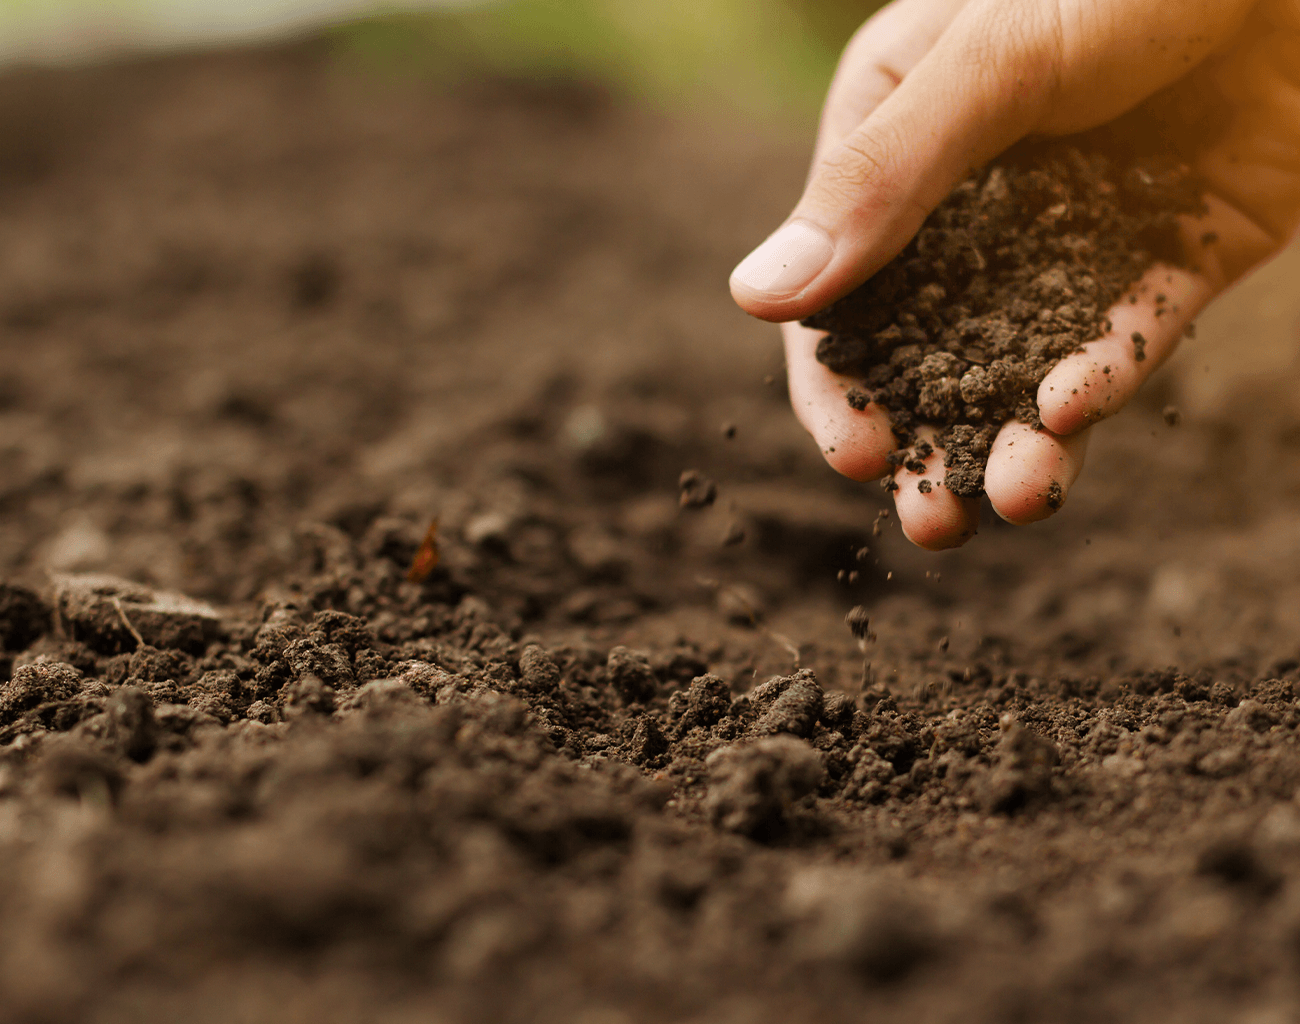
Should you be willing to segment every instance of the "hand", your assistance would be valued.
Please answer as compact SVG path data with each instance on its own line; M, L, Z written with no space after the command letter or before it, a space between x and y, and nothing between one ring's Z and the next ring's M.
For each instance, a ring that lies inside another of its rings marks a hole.
M1207 184L1209 215L1183 224L1191 271L1155 266L1136 288L1137 303L1123 302L1109 313L1113 330L1055 366L1037 391L1044 431L1014 422L1003 425L989 456L984 489L997 513L1012 523L1029 523L1052 515L1082 467L1089 425L1119 410L1174 350L1187 325L1212 297L1283 246L1300 225L1300 0L896 0L866 23L847 46L825 104L809 182L791 217L732 272L731 294L748 313L783 325L792 407L833 468L856 480L878 479L894 471L885 458L895 446L886 412L873 404L858 412L844 398L853 381L833 373L814 358L819 334L795 323L854 289L901 251L927 215L965 174L1028 135L1061 135L1102 125L1168 85L1198 108L1210 99L1224 107L1227 127L1189 155L1193 167ZM935 550L962 544L975 533L979 506L937 486L922 494L912 473L895 494L900 523L912 542ZM925 478L943 481L942 452L928 458ZM1138 330L1147 338L1144 361L1136 361L1130 338ZM1168 307L1157 317L1157 293L1165 295Z

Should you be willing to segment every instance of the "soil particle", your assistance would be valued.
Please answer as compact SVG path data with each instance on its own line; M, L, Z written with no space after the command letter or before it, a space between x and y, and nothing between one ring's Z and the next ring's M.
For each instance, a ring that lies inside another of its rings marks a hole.
M944 448L945 486L960 497L974 497L983 493L984 470L992 443L996 436L997 428L992 426L980 428L965 424L957 424L945 432L940 438L940 443Z
M11 678L0 687L0 724L11 724L18 716L39 706L69 700L80 692L84 678L81 671L67 663L42 660L16 668Z
M1134 359L1138 362L1144 361L1146 357L1145 349L1146 343L1145 337L1139 332L1134 331L1131 336L1134 349Z
M717 498L717 486L714 481L704 476L698 470L686 470L681 473L678 483L680 492L679 503L681 508L688 509L698 509L711 506Z
M763 713L754 729L757 734L785 732L804 737L808 736L821 715L823 707L823 691L812 672L804 669L789 677L780 677L770 680L750 693L750 701Z
M870 620L868 609L861 605L856 605L845 615L845 621L854 637L860 640L864 640L868 638L870 630Z
M732 696L730 688L726 682L716 675L708 674L694 678L684 694L674 694L673 704L679 708L673 734L679 738L693 728L707 729L718 723L731 710Z
M1045 501L1048 508L1053 511L1057 511L1064 505L1064 493L1061 485L1057 480L1052 480L1049 485Z
M646 654L619 645L610 650L606 664L606 671L613 689L628 703L639 703L652 699L659 684Z
M211 606L182 594L159 590L113 576L55 574L53 578L55 611L70 633L101 653L118 653L143 643L159 647L178 647L197 654L220 632L218 613Z
M123 756L135 762L146 762L158 747L158 730L154 712L154 703L145 692L134 686L124 686L114 692L107 705L102 726L102 739L106 747L117 751Z
M762 840L772 840L782 835L790 823L790 814L795 803L815 790L822 780L824 769L822 756L805 742L790 736L771 736L750 742L723 747L710 754L707 760L709 783L704 808L718 827Z
M1133 152L1131 138L1118 128L1073 139L1021 145L966 179L944 200L901 254L858 289L802 322L829 333L818 343L817 358L833 370L864 382L849 402L860 410L864 394L888 411L898 441L908 447L922 423L940 428L939 444L945 449L946 486L961 498L980 495L992 431L1010 419L1040 426L1035 390L1055 363L1103 333L1107 311L1155 260L1181 261L1177 215L1202 211L1198 190L1185 168L1167 156Z
M1007 724L996 750L996 763L984 786L983 803L991 813L1013 813L1050 794L1053 769L1059 761L1059 751L1051 741L1015 720Z
M561 680L561 671L551 655L542 647L536 644L530 644L524 648L519 657L519 665L523 683L530 690L540 693L553 693L559 685Z

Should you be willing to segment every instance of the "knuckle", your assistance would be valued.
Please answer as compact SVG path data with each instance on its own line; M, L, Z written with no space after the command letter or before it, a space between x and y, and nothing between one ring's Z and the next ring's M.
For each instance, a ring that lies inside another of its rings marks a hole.
M846 137L826 159L819 169L812 187L837 206L857 206L870 194L888 190L886 183L894 172L895 162L893 155L897 150L897 142L888 126L865 126Z
M994 94L1013 88L1019 96L1032 95L1037 102L1048 106L1061 91L1065 66L1070 62L1070 48L1087 35L1077 24L1072 32L1067 25L1067 15L1061 0L996 0L983 5L980 18L970 20L957 52L969 75L981 84L982 88ZM1085 16L1084 5L1075 4L1076 20Z

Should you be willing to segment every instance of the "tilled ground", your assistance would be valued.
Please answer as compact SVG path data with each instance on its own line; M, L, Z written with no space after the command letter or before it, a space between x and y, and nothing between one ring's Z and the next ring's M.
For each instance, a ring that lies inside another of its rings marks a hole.
M576 85L488 83L444 87L366 77L310 47L73 72L12 74L0 82L0 497L4 510L0 604L0 1017L23 1021L657 1021L662 1020L1289 1021L1300 1001L1300 824L1296 684L1300 676L1300 473L1280 391L1247 395L1220 416L1164 425L1173 380L1097 434L1092 470L1054 521L1021 531L988 519L969 548L936 557L912 550L878 510L882 492L833 478L788 413L770 333L730 308L722 282L736 257L781 215L801 176L802 146L724 123L674 122ZM404 576L431 519L437 518L442 563L423 584ZM680 509L677 477L690 468L718 487L711 507ZM856 605L870 620L855 637L843 618Z

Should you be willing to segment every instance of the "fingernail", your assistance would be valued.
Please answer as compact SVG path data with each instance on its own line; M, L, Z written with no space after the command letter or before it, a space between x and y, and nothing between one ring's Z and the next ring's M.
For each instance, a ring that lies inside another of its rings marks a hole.
M731 282L749 291L760 293L772 298L781 298L797 294L810 284L830 262L834 252L833 244L827 234L819 228L804 222L796 221L783 226L746 257L733 271Z

